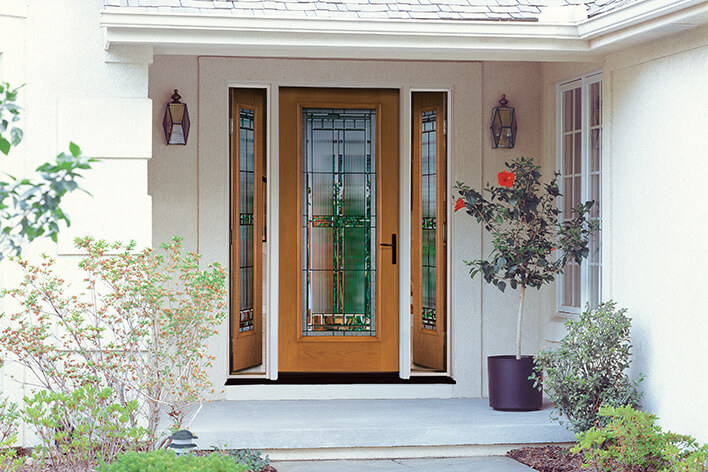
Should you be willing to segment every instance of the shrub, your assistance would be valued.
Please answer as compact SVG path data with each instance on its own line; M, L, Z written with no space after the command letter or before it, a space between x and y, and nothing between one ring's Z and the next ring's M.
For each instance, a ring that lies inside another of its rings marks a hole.
M15 470L21 464L22 460L15 458L15 450L11 447L17 439L17 433L20 415L17 405L0 396L0 471L7 472ZM3 363L0 359L0 367Z
M238 463L246 465L248 470L256 472L260 471L270 463L270 460L268 456L262 457L262 451L247 449L239 449L237 450L230 450L229 455Z
M542 351L535 358L535 372L532 376L538 385L542 377L544 390L557 408L551 416L564 424L563 415L567 418L573 431L582 432L594 426L603 426L605 420L597 415L602 405L619 406L638 406L640 394L637 388L639 381L631 381L625 372L631 363L630 320L625 314L627 309L617 310L615 301L600 304L596 309L586 309L578 319L568 319L565 323L567 334L562 340L558 349L554 351Z
M182 252L180 238L162 246L162 251L147 249L136 251L134 242L126 245L84 238L76 240L76 246L87 255L78 265L85 275L85 290L79 293L54 271L55 261L45 255L41 263L34 265L20 258L18 262L25 274L20 287L2 292L18 301L22 309L11 315L6 329L0 331L0 347L34 374L35 381L42 390L68 396L83 388L110 389L112 397L105 404L117 404L129 414L128 427L146 425L148 446L157 447L158 425L164 412L173 419L172 428L180 429L187 418L214 390L206 371L214 358L207 353L207 341L226 317L225 270L215 263L200 271L198 254ZM138 408L129 407L135 400Z
M25 415L27 422L33 426L40 441L38 448L41 457L49 461L55 469L59 469L59 465L68 466L76 470L91 470L98 460L111 461L119 454L142 443L146 432L142 427L131 426L130 418L137 408L137 401L130 401L126 407L113 403L114 393L108 388L100 390L92 385L76 389L70 393L42 391L37 392L34 396L25 398Z
M197 471L220 472L244 472L248 470L246 465L237 463L232 457L215 452L205 456L196 456L188 454L177 458L172 451L157 450L149 452L128 452L118 457L116 461L111 464L104 464L98 468L96 472L141 472L145 471L156 472L186 472Z
M612 472L618 471L631 472L647 471L676 472L705 472L705 463L701 464L701 459L705 460L708 451L705 446L699 449L695 439L689 436L663 431L655 422L657 418L649 413L638 411L629 406L618 407L603 406L598 414L608 420L604 428L591 428L577 435L578 444L570 451L575 452L584 452L585 459L584 466L594 465L599 471Z

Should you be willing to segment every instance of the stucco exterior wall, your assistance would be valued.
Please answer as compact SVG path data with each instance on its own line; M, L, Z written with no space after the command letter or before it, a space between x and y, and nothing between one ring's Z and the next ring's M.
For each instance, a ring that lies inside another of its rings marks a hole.
M603 276L610 290L604 296L616 299L620 305L628 307L633 321L634 371L646 373L644 407L660 416L662 423L673 431L694 434L701 442L708 442L708 411L705 407L708 396L705 362L708 357L708 318L705 305L708 229L703 208L707 195L704 179L708 172L708 155L703 144L708 118L708 28L704 27L671 38L624 51L608 57L603 79L610 94L603 108L608 130L604 142L608 176L609 204L604 240L606 269Z
M541 148L541 65L536 63L431 63L364 61L322 61L171 56L157 56L150 68L150 97L157 103L166 102L173 88L178 88L190 108L193 129L186 147L167 147L158 133L163 104L155 105L153 112L153 157L149 171L150 193L153 198L153 242L157 244L178 233L209 260L228 261L228 86L267 86L270 94L269 120L271 124L269 139L271 166L269 178L271 234L277 234L277 192L278 121L277 86L393 87L402 89L402 157L409 153L410 89L451 89L452 181L464 181L479 188L488 181L494 181L504 161L518 155L539 156ZM471 281L462 260L477 258L490 251L489 241L483 242L479 226L464 214L452 217L451 311L452 315L452 372L458 385L437 390L435 395L485 397L486 355L513 353L517 294L483 286L480 279ZM505 93L519 114L520 128L516 150L493 150L488 130L492 107L496 105L501 93ZM532 354L539 345L542 317L536 315L543 295L530 294L525 325L524 351ZM228 328L225 324L211 349L218 358L211 375L215 382L222 384L227 372ZM239 398L264 394L262 389L239 388ZM271 237L270 257L277 258L277 243ZM410 386L410 390L425 391L425 386ZM270 290L277 291L276 279L271 283Z
M78 289L81 285L81 274L75 269L78 259L73 244L74 237L88 234L115 241L135 239L142 246L149 245L152 239L151 206L147 190L147 163L152 151L151 120L151 101L147 98L148 66L152 59L152 50L148 47L104 51L102 31L98 24L101 2L80 0L57 2L30 2L9 0L0 7L0 79L11 82L13 86L25 84L19 97L20 104L24 109L21 124L25 134L24 142L6 158L10 172L19 177L32 172L41 163L53 160L59 152L68 151L69 141L77 142L85 154L100 159L85 175L82 185L92 194L77 193L69 196L62 207L72 221L71 227L61 230L58 244L39 239L24 250L24 255L34 260L42 251L57 258L58 271ZM14 375L15 381L3 376L0 385L2 392L15 400L21 399L23 393L16 380L24 380L25 372L9 364L4 374ZM13 264L7 261L0 264L3 288L15 286L22 280ZM12 309L5 298L0 303L0 311L11 313Z

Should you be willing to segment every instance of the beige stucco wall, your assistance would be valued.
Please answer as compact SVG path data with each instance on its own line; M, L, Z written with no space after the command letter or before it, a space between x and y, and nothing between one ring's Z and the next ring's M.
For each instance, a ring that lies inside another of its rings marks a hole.
M402 89L402 116L410 116L409 89L451 89L452 181L461 180L479 188L488 181L494 181L505 160L518 155L539 156L541 148L541 65L536 63L429 63L369 61L322 61L201 57L157 56L150 68L150 96L156 104L166 102L173 88L178 88L190 108L192 127L189 143L186 147L167 147L159 133L162 105L155 105L153 112L153 158L150 163L149 186L153 202L153 242L157 244L176 234L184 236L189 245L204 254L206 259L226 263L228 251L228 167L227 90L229 86L268 86L270 91L270 189L277 188L277 86L393 87ZM446 395L485 397L486 356L513 352L517 296L514 292L500 293L495 288L483 287L481 280L470 281L463 260L479 257L490 250L489 240L483 244L479 226L466 216L459 214L452 217L452 371L458 385L446 390ZM513 150L492 150L488 129L492 108L495 104L504 92L518 111L520 126L517 148ZM532 354L539 345L544 316L539 313L543 295L530 293L525 324L524 350ZM225 325L212 347L217 359L211 378L222 383L227 373L228 329ZM402 138L402 157L410 153L406 138ZM271 257L277 257L277 245L272 238ZM275 220L270 222L271 235L277 231ZM405 118L401 128L406 132L410 124ZM271 205L277 201L271 193ZM271 207L272 216L278 209Z
M708 319L705 302L708 260L708 225L703 207L708 196L704 180L708 172L708 153L704 144L708 119L708 28L704 27L671 38L628 50L608 57L603 79L609 97L604 106L607 133L604 140L609 198L605 227L604 279L609 290L604 293L628 308L633 321L635 371L646 373L644 406L658 415L666 426L677 432L695 434L702 442L708 442L708 380L705 375L708 356Z
M83 278L76 267L78 260L73 244L74 237L90 234L98 238L127 241L134 238L141 246L152 244L151 204L147 189L147 163L152 152L151 103L147 97L148 65L152 59L152 50L148 47L104 51L103 33L98 24L101 3L96 1L70 0L59 2L31 2L16 0L3 0L0 10L0 44L1 80L11 81L14 86L25 84L18 99L23 109L21 124L26 136L21 146L13 150L7 160L10 172L17 176L32 172L41 163L53 160L59 152L68 151L69 141L77 142L85 154L99 159L92 170L84 173L83 186L91 195L77 193L68 196L62 207L71 220L71 227L61 229L58 245L46 240L38 240L24 249L24 256L35 260L42 251L57 258L58 271L79 290ZM31 379L20 369L11 364L6 366L0 382L1 391L17 401L23 393L16 380ZM15 266L6 260L0 266L2 288L14 287L22 280ZM0 301L0 312L12 313L14 308L6 298ZM8 379L7 375L15 375L15 380Z

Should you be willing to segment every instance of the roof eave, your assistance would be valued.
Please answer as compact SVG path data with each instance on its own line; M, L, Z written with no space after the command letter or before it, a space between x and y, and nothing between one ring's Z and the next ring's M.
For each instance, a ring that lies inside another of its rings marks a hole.
M553 23L501 21L480 21L408 20L244 17L231 15L202 15L171 13L153 13L111 10L102 12L101 24L105 29L106 49L115 44L153 45L155 54L212 54L237 56L409 60L521 60L544 61L598 61L606 53L667 24L693 19L692 25L708 21L708 0L679 0L667 5L666 0L646 0L639 3L580 22Z

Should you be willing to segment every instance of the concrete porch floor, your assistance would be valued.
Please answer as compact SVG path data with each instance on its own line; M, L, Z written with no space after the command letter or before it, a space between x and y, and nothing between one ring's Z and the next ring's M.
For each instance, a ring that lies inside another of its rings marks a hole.
M531 412L503 412L491 410L486 399L398 399L394 400L299 400L277 401L227 401L207 403L189 428L200 437L197 442L200 448L217 447L259 449L275 460L450 457L501 455L510 449L528 444L567 443L574 441L574 435L558 424L549 420L550 404L545 404L543 410Z

